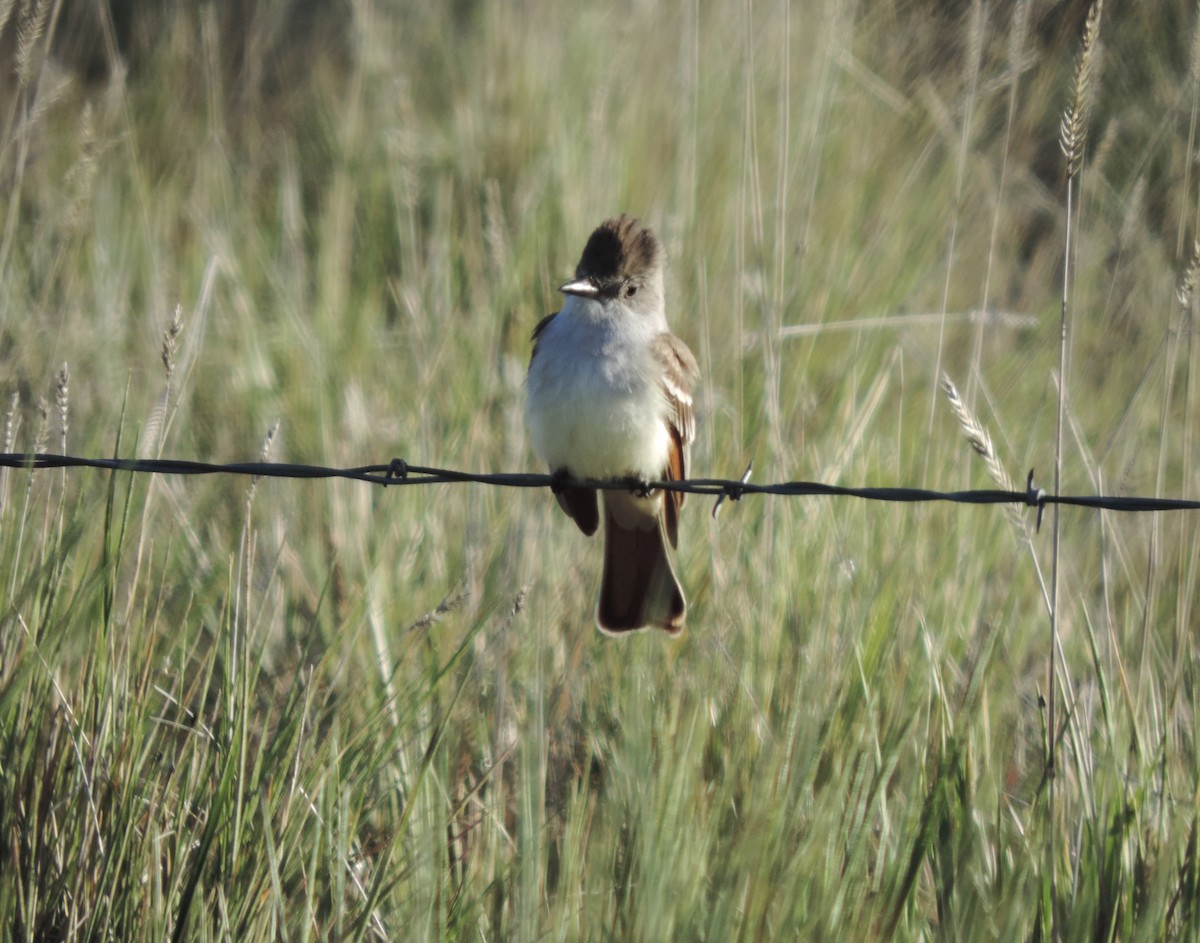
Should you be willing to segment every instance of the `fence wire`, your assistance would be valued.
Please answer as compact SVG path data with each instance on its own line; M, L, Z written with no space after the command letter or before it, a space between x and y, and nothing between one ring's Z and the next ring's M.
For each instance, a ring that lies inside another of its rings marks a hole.
M226 474L265 478L310 479L350 479L382 486L405 486L456 483L471 483L510 488L539 488L586 487L604 490L659 489L718 497L718 503L751 495L854 497L866 500L899 503L942 502L981 505L1014 504L1038 509L1039 525L1043 510L1052 504L1127 512L1153 512L1200 510L1200 501L1175 498L1105 495L1053 495L1035 486L1033 470L1029 472L1024 491L992 489L948 491L921 488L844 486L805 481L756 484L749 481L750 468L741 479L702 478L673 481L595 480L540 473L479 473L415 465L396 458L385 464L338 468L304 464L269 462L212 463L195 460L92 458L46 453L0 453L0 467L23 469L85 468L136 473L192 476Z

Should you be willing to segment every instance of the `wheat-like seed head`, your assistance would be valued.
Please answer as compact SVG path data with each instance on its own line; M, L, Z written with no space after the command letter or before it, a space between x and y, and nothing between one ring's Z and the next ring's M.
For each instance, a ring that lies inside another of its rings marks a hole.
M50 406L45 397L39 397L37 405L38 421L34 437L34 451L38 453L45 452L48 445L50 425Z
M35 54L36 46L43 35L52 5L49 0L39 0L34 4L26 7L24 15L19 18L17 29L16 71L18 78L18 86L22 91L29 86L33 77L33 68L37 58Z
M406 628L406 632L429 628L442 620L444 616L460 608L469 599L469 589L464 585L445 597L433 610L428 611ZM522 599L523 595L517 598Z
M182 330L182 312L181 305L177 304L174 310L172 319L163 333L161 356L161 361L164 367L168 384L173 376L176 363L176 356L178 344L178 340Z
M163 331L160 357L165 373L165 379L148 416L142 441L142 458L148 458L157 454L162 445L161 438L164 431L170 399L172 378L176 367L178 340L182 330L182 308L177 303L171 320Z
M1069 178L1076 176L1082 161L1083 151L1086 140L1088 123L1094 99L1093 88L1094 73L1098 56L1098 39L1102 0L1095 0L1089 10L1085 24L1080 54L1077 60L1071 101L1063 115L1060 127L1060 146L1067 161Z
M1027 34L1032 0L1018 0L1012 14L1008 53L1010 68L1015 76L1019 73L1025 60L1024 44Z
M969 82L976 82L980 73L986 29L986 17L984 7L980 0L975 0L971 9L969 25L969 36L967 52L966 74Z
M69 383L70 377L68 364L64 362L57 375L56 388L56 404L58 411L60 430L60 442L62 454L66 454L67 444L67 434L69 426Z
M1190 53L1190 77L1194 83L1200 84L1200 17L1198 17L1194 28Z
M260 461L269 462L274 441L281 422L277 419L269 428L263 441L260 451ZM250 510L254 500L259 480L259 476L252 476L249 488L247 489L245 505L248 525Z
M70 228L78 227L87 217L86 211L91 202L94 183L99 166L98 156L99 150L92 106L90 102L84 105L80 119L80 134L81 144L79 157L68 171L63 182L63 188L68 194L68 208L66 216L66 225Z
M15 6L16 0L0 0L0 32L2 32L11 15L12 11Z
M1118 247L1124 247L1129 245L1143 218L1147 185L1147 178L1143 175L1138 178L1128 199L1125 212L1118 232L1117 243Z
M511 271L510 254L505 233L506 231L499 182L493 178L488 180L485 186L485 201L484 205L485 219L485 237L493 270L501 276Z
M962 400L955 385L944 372L942 378L942 388L969 444L984 461L990 475L1001 490L1010 491L1016 490L1010 477L997 456L993 441L988 431ZM1006 516L1017 526L1023 528L1023 521L1013 505L1004 505Z
M1180 304L1185 309L1189 308L1194 297L1198 281L1200 281L1200 237L1194 241L1192 255L1180 281L1179 287L1177 291L1177 297Z
M4 451L11 453L14 448L20 417L18 409L20 401L19 392L13 392L10 397L8 409L6 410L4 424Z
M20 415L18 409L20 400L19 393L13 392L10 397L4 420L3 443L3 450L7 453L13 452ZM0 469L0 516L6 510L8 497L9 469Z
M263 441L260 453L260 460L263 462L268 462L272 453L273 443L280 426L280 420L276 419L271 425Z

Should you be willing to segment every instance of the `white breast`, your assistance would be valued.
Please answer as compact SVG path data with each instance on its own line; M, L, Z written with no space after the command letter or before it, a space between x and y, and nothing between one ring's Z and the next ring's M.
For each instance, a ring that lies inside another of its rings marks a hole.
M650 355L653 325L644 325L628 311L611 318L597 302L573 297L539 335L537 353L529 367L526 419L534 449L553 471L565 467L575 477L605 478L632 476L652 481L661 477L666 469L670 439L666 422L667 403L657 379L661 368Z

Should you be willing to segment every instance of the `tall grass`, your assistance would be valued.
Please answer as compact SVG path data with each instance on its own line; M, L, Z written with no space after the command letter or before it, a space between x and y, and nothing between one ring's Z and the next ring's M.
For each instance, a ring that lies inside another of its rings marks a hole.
M988 509L747 498L712 518L699 500L685 507L680 564L692 609L685 639L604 640L590 625L600 554L542 495L463 486L380 490L345 482L202 480L9 470L0 479L0 928L13 939L1164 939L1197 933L1194 593L1200 548L1194 519L1063 511L1054 598L1050 538L1029 519ZM668 245L670 318L704 368L695 473L734 476L753 458L757 478L953 486L1051 473L1061 387L1063 491L1195 494L1192 243L1200 204L1191 167L1197 96L1191 5L1105 9L1090 121L1070 204L1058 136L1085 19L1039 8L871 3L668 5L352 5L342 14L262 0L239 26L212 5L154 10L104 28L128 58L91 79L65 65L52 4L15 5L3 30L18 80L0 97L0 389L5 450L366 464L394 457L477 470L536 468L520 422L529 336L597 221L624 209L649 219ZM1058 385L1066 218L1071 222L1071 383ZM1057 645L1059 716L1048 717L1046 663ZM1058 737L1052 807L1045 748Z

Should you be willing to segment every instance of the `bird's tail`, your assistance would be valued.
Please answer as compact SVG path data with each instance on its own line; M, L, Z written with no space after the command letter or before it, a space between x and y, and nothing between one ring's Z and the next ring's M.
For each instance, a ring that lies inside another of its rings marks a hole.
M686 614L686 601L668 555L662 521L664 495L660 492L645 498L631 493L604 491L605 544L603 573L599 598L596 610L596 623L603 633L621 634L657 626L673 636L683 632Z

